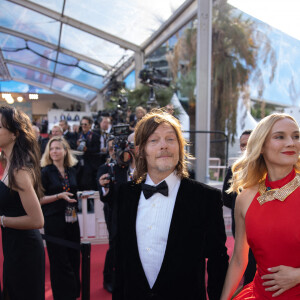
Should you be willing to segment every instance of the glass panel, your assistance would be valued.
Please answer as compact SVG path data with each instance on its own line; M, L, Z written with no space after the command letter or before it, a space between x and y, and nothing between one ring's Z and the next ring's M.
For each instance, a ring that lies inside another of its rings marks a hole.
M69 16L82 22L122 38L138 45L145 41L152 33L160 27L162 23L168 19L172 14L185 0L153 0L149 1L131 0L112 0L93 0L77 1L67 0L65 7L65 15Z
M79 62L79 66L83 68L84 69L97 74L104 76L107 74L107 73L108 72L103 69L97 66L81 61Z
M101 70L103 74L104 73L103 69L96 67L92 68L92 65L86 63L80 62L75 58L61 53L59 55L58 61L64 63L62 64L58 63L56 69L56 73L61 75L67 77L74 79L100 89L103 85L102 80L103 82L103 76L96 72ZM65 64L70 64L70 66L66 66ZM90 74L94 72L96 74Z
M3 51L3 48L10 48L14 49L19 48L25 48L26 46L26 44L24 40L20 38L11 35L5 34L0 32L0 46Z
M256 21L257 23L258 31L266 33L271 43L271 46L275 53L277 60L277 67L275 73L274 79L271 83L269 80L271 72L271 64L265 65L263 61L263 55L259 56L257 63L262 73L262 75L265 85L262 96L260 96L258 92L260 89L260 83L255 73L251 74L249 91L252 99L262 99L284 105L299 106L300 102L300 75L299 71L300 67L300 41L293 38L274 28L271 28L262 22ZM259 49L260 53L262 53L262 49Z
M46 86L50 87L52 77L49 76L40 72L39 72L21 67L20 66L16 66L12 64L7 64L8 69L12 77L17 79L17 78L29 80L31 81L40 83Z
M69 77L80 82L85 83L92 86L100 89L103 85L103 77L96 76L83 71L80 68L76 67L71 67L59 64L57 64L56 73L66 77Z
M3 50L2 48L4 58L27 64L30 65L41 68L48 71L53 72L55 63L47 59L47 57L52 57L50 58L55 59L56 51L54 51L48 48L43 47L39 45L28 42L28 47L34 51L37 53L35 53L29 50L20 50L22 51L13 52L5 51L5 47ZM39 56L38 54L40 50L42 52Z
M64 1L62 0L50 0L52 1L46 0L28 0L42 6L60 13L62 12L63 4Z
M134 90L135 88L135 70L134 70L128 74L124 80L126 88L130 90Z
M13 93L11 92L22 93L26 93L30 92L31 93L48 94L52 94L52 92L48 90L42 89L28 84L15 81L4 81L0 82L0 91L3 92L8 92Z
M281 31L282 31L299 40L300 38L300 30L299 32L300 22L299 14L300 6L300 2L296 0L275 1L259 0L254 1L244 0L228 0L228 3L242 11L250 15L263 22L268 24Z
M74 57L63 53L59 53L58 59L58 63L59 62L75 66L78 62L78 59Z
M92 91L73 84L56 78L54 78L52 86L53 89L56 90L61 91L65 93L71 94L75 96L87 100L85 101L89 101L96 97L96 93Z
M58 44L58 37L59 33L60 23L50 18L43 15L20 6L6 1L0 1L0 14L1 26L32 36L36 37L45 41L50 42L54 44Z
M110 65L115 65L123 56L128 57L133 55L133 51L129 50L125 50L114 44L72 27L64 24L62 32L61 45L63 47L100 61Z

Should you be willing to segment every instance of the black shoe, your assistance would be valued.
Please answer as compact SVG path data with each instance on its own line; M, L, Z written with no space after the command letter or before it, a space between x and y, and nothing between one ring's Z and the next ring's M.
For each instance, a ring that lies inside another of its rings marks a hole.
M105 289L110 293L114 292L113 291L113 287L111 283L103 282L103 288Z

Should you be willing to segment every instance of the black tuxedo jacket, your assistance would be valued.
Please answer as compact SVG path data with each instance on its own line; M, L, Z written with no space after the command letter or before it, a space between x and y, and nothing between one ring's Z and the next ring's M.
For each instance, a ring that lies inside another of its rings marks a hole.
M116 285L113 294L113 300L201 300L206 299L205 280L205 264L207 258L208 284L207 290L210 300L219 300L228 266L228 260L227 249L225 245L226 237L222 208L221 193L216 189L190 179L182 179L178 192L172 217L165 254L162 265L154 286L150 288L143 269L139 256L136 234L136 223L137 209L141 192L141 185L132 183L120 186L118 200L118 228L116 268Z
M117 204L116 200L117 201L116 197L118 193L118 191L121 185L127 182L128 172L128 166L124 167L120 166L117 164L113 166L113 174L111 174L111 169L106 163L101 165L98 169L97 174L97 182L98 188L100 195L100 200L105 203L106 203L112 208ZM107 195L103 196L102 186L100 185L99 180L102 175L108 173L114 176L114 182L110 181L109 187L109 191Z
M225 206L231 209L232 225L232 233L235 238L235 223L234 214L235 204L237 196L237 193L233 192L232 192L228 194L225 190L229 189L231 183L229 182L232 178L232 174L233 175L231 167L229 167L225 177L223 186L222 191L222 198L224 206Z
M77 142L76 144L77 139L75 134L71 132L67 131L64 135L64 137L69 144L70 148L75 150L76 148L77 150Z
M99 182L100 177L104 174L111 173L111 168L106 164L104 164L99 167L97 174L97 184L100 196L100 200L104 203L104 208L105 219L109 233L109 239L111 240L115 238L117 230L117 205L118 205L116 196L121 185L127 182L127 177L128 167L122 167L116 164L113 168L113 175L115 178L114 182L110 181L109 187L109 191L104 197L102 187Z

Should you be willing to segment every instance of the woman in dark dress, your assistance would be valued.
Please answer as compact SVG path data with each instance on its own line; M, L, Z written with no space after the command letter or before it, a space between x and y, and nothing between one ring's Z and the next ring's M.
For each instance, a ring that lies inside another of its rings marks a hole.
M45 299L45 263L44 248L41 236L38 229L43 227L44 220L40 204L38 199L42 196L42 186L40 180L39 154L39 149L30 120L27 115L17 109L4 106L0 108L0 147L2 150L0 158L2 164L5 169L0 184L0 218L2 233L3 254L4 258L3 271L3 293L4 299L17 300L23 299L40 300Z
M42 181L45 191L45 195L41 200L42 207L45 219L45 234L78 244L78 249L74 249L50 242L46 241L50 264L50 277L54 300L74 300L80 296L80 279L79 275L80 263L80 232L77 217L77 202L76 197L77 191L76 172L73 166L78 162L71 154L69 145L63 137L56 136L51 139L47 145L41 161L42 171Z

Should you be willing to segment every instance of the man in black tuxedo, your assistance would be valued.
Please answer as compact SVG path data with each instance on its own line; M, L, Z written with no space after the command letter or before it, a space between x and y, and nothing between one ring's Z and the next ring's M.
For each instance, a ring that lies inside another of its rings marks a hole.
M118 195L118 231L116 253L116 283L113 295L113 300L199 300L206 299L205 280L205 264L207 259L208 282L207 291L210 300L220 299L220 297L228 265L227 249L225 245L226 237L222 209L221 192L213 188L188 178L185 147L186 143L182 135L179 121L171 115L160 110L154 110L143 118L137 125L135 130L136 166L133 182L129 182L120 187Z

